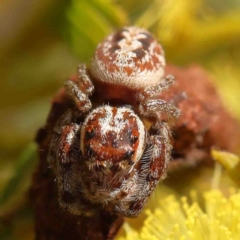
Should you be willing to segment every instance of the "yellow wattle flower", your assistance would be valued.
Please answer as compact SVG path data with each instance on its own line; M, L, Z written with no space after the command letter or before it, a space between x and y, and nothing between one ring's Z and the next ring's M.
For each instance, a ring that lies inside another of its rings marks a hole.
M227 199L220 190L211 190L203 194L204 200L204 206L201 208L195 194L192 194L192 200L190 204L185 196L178 200L172 195L169 196L159 201L159 206L154 211L148 210L150 209L145 210L147 217L144 221L142 229L134 229L128 222L124 224L125 236L118 237L117 240L194 240L240 240L240 192L237 190L231 190L231 194Z
M235 154L223 151L216 150L212 149L211 151L211 155L214 160L222 165L227 171L230 177L240 186L240 160L239 156L235 155Z

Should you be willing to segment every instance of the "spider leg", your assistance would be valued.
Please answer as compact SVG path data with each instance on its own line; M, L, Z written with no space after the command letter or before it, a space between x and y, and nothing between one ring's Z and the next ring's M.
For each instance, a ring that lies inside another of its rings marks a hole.
M62 130L58 145L58 150L56 154L57 162L57 168L56 172L58 184L59 203L62 208L72 213L77 215L82 214L88 215L92 213L84 202L84 200L81 195L81 185L79 177L79 173L81 172L81 168L79 162L81 159L81 153L79 143L79 133L81 125L73 123L63 127Z
M71 124L73 122L75 115L74 117L74 112L69 109L69 110L66 111L57 122L54 127L53 131L49 148L48 153L47 160L50 165L50 167L55 169L56 167L56 150L58 146L59 139L62 131L63 126Z
M94 90L94 87L90 78L87 72L87 69L85 64L79 64L78 67L78 76L79 80L78 82L80 86L81 86L83 91L85 91L86 94L91 95Z
M151 117L155 117L159 118L159 113L167 113L167 115L172 117L176 118L180 116L180 110L176 107L169 103L163 100L159 99L150 99L140 103L138 108L139 114L143 115L141 116Z
M152 127L151 131L155 132L156 135L151 135L149 138L148 146L145 151L145 152L140 160L140 166L135 166L139 169L136 169L135 183L128 194L126 198L121 200L121 202L116 205L115 210L118 214L124 215L126 217L136 217L140 214L148 199L150 197L159 181L163 180L166 176L166 170L169 162L171 158L171 154L170 133L167 124L163 122L158 122Z
M69 80L65 83L65 87L67 92L74 102L79 110L82 112L86 112L90 110L92 107L91 101L89 99L89 95L91 95L94 89L94 87L87 73L86 67L85 64L80 64L78 68L79 78L77 82L73 81L74 80Z
M168 75L163 79L161 80L159 84L154 86L148 87L138 93L137 94L137 98L140 102L144 102L147 99L156 97L160 95L164 90L168 89L171 85L175 83L175 79L173 75Z
M139 106L138 109L139 113L143 116L150 117L155 117L159 120L159 113L167 113L168 116L177 118L180 114L180 112L176 107L169 103L163 100L159 99L159 94L160 96L161 92L169 88L175 81L174 76L170 75L167 75L166 78L162 79L158 85L149 87L141 91L137 94L137 98L139 102Z

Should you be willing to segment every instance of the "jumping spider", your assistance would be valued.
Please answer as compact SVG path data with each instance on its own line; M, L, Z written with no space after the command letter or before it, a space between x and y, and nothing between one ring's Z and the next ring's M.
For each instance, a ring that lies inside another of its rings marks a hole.
M162 48L147 30L132 27L125 27L107 37L97 48L89 72L84 65L79 65L79 76L78 81L67 80L65 87L67 93L74 103L73 107L69 108L58 121L54 129L49 149L48 160L56 175L58 184L59 202L63 208L74 214L92 214L95 208L101 207L127 217L137 217L159 181L165 178L167 165L171 157L171 138L168 126L161 118L161 114L164 112L173 117L179 117L179 110L170 104L158 98L159 94L174 82L174 78L170 75L163 79L165 62ZM148 131L142 121L142 117L152 118L154 122ZM92 108L92 101L96 107Z

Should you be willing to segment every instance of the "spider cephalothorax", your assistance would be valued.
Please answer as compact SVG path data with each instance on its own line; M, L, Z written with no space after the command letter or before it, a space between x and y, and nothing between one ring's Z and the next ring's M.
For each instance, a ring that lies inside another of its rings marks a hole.
M179 113L178 109L157 97L162 91L170 86L174 80L171 75L163 79L165 62L162 48L146 30L133 27L127 27L111 35L98 46L89 73L84 65L79 65L79 81L70 80L66 82L65 87L67 93L74 103L59 119L54 129L49 149L48 160L56 175L58 184L59 204L73 214L88 214L100 207L128 217L138 216L159 180L164 179L171 154L171 137L167 123L160 118L163 111L170 116L178 117ZM143 125L142 116L150 117L153 122L149 130ZM131 94L128 96L122 92L124 89ZM120 100L116 105L116 99Z

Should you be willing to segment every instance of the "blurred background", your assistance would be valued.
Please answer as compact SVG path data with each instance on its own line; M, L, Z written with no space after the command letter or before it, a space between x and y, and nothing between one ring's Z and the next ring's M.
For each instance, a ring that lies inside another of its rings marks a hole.
M240 120L240 0L183 0L179 1L171 0L130 0L126 1L120 0L51 0L47 1L35 0L1 0L0 5L0 68L1 72L0 93L0 233L0 239L34 239L32 211L27 201L27 190L31 182L31 175L37 162L36 146L33 142L37 129L44 125L50 106L51 98L67 78L76 73L78 63L83 62L89 63L96 45L109 33L115 29L125 25L137 25L148 29L157 37L164 47L167 61L169 63L181 66L187 66L191 64L199 64L208 71L222 96L225 105L234 116Z

